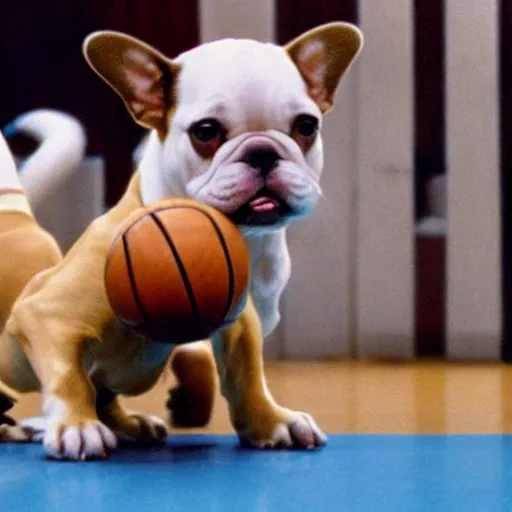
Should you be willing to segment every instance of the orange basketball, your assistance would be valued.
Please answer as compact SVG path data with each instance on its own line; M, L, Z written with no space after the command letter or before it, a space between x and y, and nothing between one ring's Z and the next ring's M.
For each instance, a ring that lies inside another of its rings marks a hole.
M105 285L108 299L113 310L122 323L143 333L158 341L180 343L208 338L214 331L236 319L245 305L250 269L249 254L244 239L237 228L226 216L215 209L194 201L185 199L168 199L136 211L121 228L120 234L115 240L107 257L105 271Z

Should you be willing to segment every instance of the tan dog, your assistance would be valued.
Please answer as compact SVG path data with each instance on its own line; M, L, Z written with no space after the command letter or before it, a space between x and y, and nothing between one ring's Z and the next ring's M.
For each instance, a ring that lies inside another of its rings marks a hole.
M91 35L84 44L85 57L94 69L119 93L136 122L152 130L141 163L119 204L93 222L63 260L53 239L39 228L17 186L3 187L2 176L16 171L1 169L0 188L12 188L0 196L0 291L0 327L6 322L0 341L0 373L5 395L41 389L45 421L44 447L55 458L84 459L103 457L116 446L117 437L159 441L168 435L162 420L124 411L117 396L140 394L151 388L171 359L172 346L151 341L120 325L108 304L103 281L104 259L121 222L137 208L176 196L190 197L220 209L238 224L250 248L252 263L249 304L234 324L213 336L214 361L205 342L176 347L172 365L180 385L171 402L175 423L189 425L207 422L214 390L214 371L216 366L233 425L243 443L258 447L314 447L324 444L326 438L310 415L285 409L274 401L265 383L262 356L262 340L279 322L278 302L291 271L284 233L289 220L310 213L320 196L319 180L324 161L319 130L322 115L330 109L339 80L359 53L363 41L359 30L350 24L332 23L308 32L284 47L243 40L227 40L202 45L171 61L146 44L117 32L101 32ZM30 431L4 426L5 438L30 437Z

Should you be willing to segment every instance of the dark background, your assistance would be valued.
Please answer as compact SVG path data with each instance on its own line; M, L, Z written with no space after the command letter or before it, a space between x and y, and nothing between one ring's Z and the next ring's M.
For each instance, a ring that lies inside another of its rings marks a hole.
M24 111L45 107L60 109L75 115L86 126L89 141L88 154L103 155L107 168L107 201L110 206L120 197L131 171L131 154L143 132L130 118L121 100L89 67L81 53L82 42L90 32L101 29L119 30L141 38L171 56L198 44L197 6L194 0L46 0L42 1L16 0L1 0L0 5L0 55L4 66L0 83L0 122L2 126Z

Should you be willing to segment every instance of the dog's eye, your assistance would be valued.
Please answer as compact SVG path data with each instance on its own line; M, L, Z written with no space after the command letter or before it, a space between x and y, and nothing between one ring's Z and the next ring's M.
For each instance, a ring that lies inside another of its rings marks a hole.
M291 135L301 148L304 153L311 147L316 137L318 130L318 119L312 116L303 114L298 116L293 123Z
M217 121L211 120L205 120L197 123L193 125L192 130L193 136L197 138L199 141L204 143L209 142L220 136L222 134L222 130L220 125Z
M226 136L226 131L219 122L213 119L204 119L193 124L189 131L189 136L194 147L201 157L206 158L211 158L220 146L225 142Z
M303 137L311 137L315 135L317 131L318 127L318 120L312 116L306 115L301 115L296 118L294 125L294 128L299 135Z

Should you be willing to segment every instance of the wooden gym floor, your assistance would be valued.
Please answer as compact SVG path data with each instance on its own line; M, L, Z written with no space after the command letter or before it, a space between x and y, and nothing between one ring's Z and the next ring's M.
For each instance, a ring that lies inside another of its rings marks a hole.
M512 433L512 366L486 363L464 364L448 364L444 362L394 363L370 362L287 363L267 362L266 373L270 389L277 400L287 407L310 412L327 433L443 434L477 433L481 434ZM166 375L152 391L140 397L124 400L132 409L164 416L167 391L173 384L171 375ZM212 423L200 432L225 434L232 433L224 400L218 396ZM12 412L15 418L39 414L39 396L31 395L23 398Z
M327 447L314 451L261 451L240 449L228 423L224 400L218 400L213 421L207 429L185 435L175 432L164 448L121 447L108 461L85 463L63 463L45 459L40 445L0 445L0 511L63 512L138 512L146 510L201 512L228 510L244 512L336 512L341 510L379 512L512 511L512 435L512 401L512 365L424 363L410 364L371 363L267 363L267 374L270 388L277 399L286 406L311 412L329 434ZM128 401L133 408L163 416L167 390L173 382L168 378L147 395ZM29 396L16 406L15 417L39 414L38 396Z

